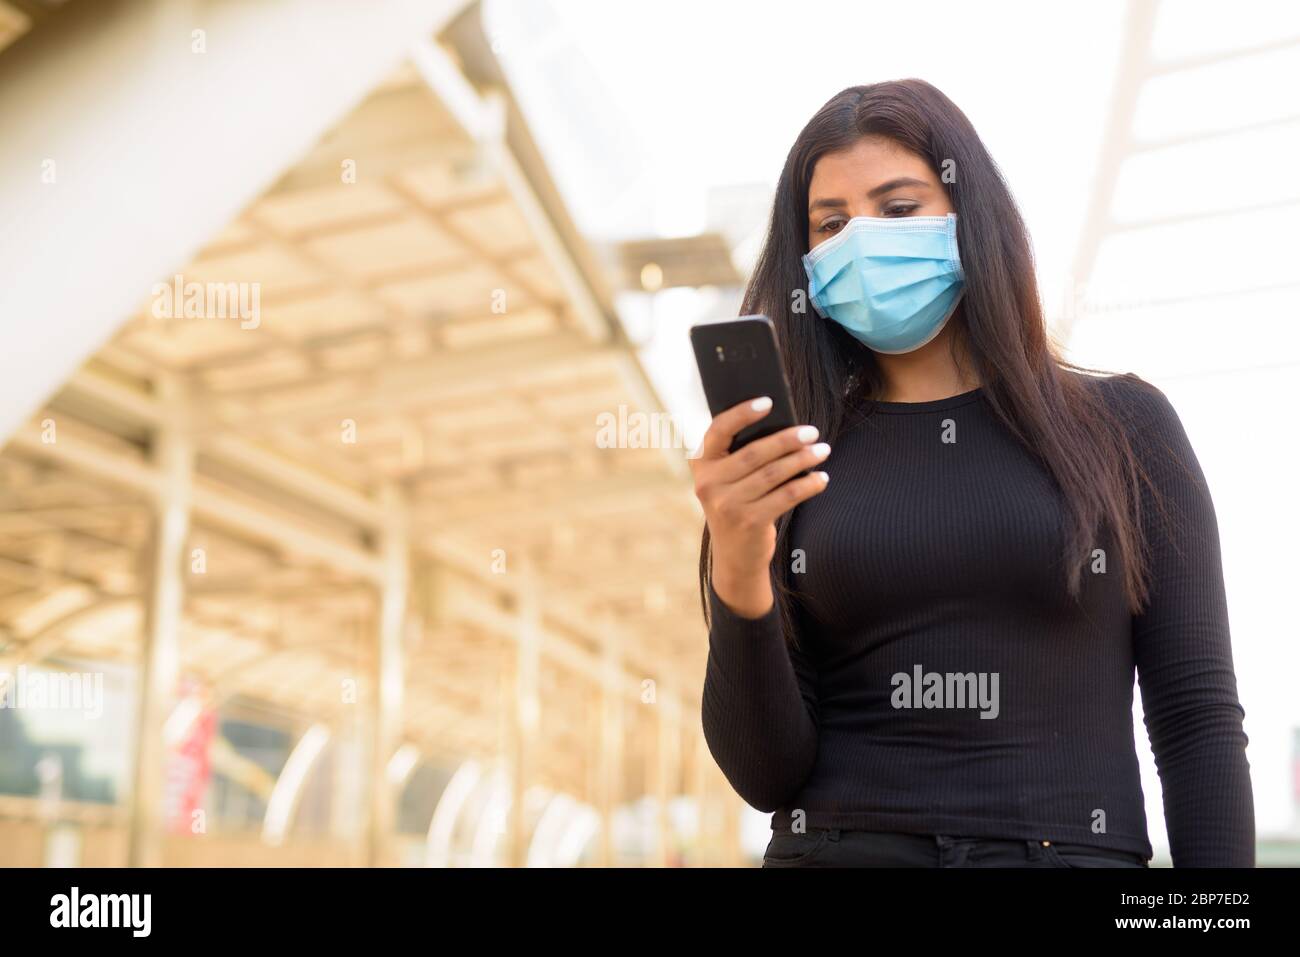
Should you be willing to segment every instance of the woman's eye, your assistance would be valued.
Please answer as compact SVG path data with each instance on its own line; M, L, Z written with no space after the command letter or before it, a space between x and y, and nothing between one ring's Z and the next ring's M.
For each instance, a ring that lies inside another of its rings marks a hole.
M885 217L896 216L904 216L912 212L917 209L919 204L893 204L885 208L884 213Z
M824 224L819 228L819 232L833 232L837 228L843 224L843 220L831 220Z

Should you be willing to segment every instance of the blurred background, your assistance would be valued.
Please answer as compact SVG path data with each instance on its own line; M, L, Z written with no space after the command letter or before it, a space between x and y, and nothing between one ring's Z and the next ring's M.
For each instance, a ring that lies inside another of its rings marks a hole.
M967 113L1002 167L1031 227L1052 331L1076 362L1145 376L1169 394L1190 433L1216 499L1254 786L1260 864L1300 865L1300 632L1295 613L1298 455L1290 407L1300 370L1300 277L1294 221L1300 206L1300 5L1269 2L933 3L922 18L902 4L552 0L0 0L0 865L733 866L759 862L769 817L745 806L713 765L698 718L706 648L695 577L701 523L685 460L709 421L685 333L692 323L735 316L786 151L815 109L845 86L914 75L938 85ZM1135 718L1156 864L1168 863L1159 785L1136 703Z

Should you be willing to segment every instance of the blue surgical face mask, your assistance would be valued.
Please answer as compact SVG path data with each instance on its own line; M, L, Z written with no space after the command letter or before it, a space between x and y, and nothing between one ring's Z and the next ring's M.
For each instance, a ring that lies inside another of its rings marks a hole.
M818 315L833 320L874 351L895 354L913 351L934 339L955 311L964 287L964 273L958 256L955 213L941 216L881 218L853 217L832 237L818 245L801 259L809 279L809 296Z

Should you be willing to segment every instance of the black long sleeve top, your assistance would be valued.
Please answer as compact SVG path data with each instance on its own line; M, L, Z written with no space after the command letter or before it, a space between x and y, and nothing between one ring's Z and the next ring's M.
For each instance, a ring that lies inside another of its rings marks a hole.
M1131 378L1093 380L1122 419L1164 505L1163 512L1144 494L1143 521L1151 552L1151 599L1140 616L1128 609L1119 559L1101 542L1089 561L1079 602L1068 597L1063 578L1063 502L1048 473L999 422L981 390L923 403L876 403L842 430L824 467L833 478L826 490L795 509L790 538L797 635L786 636L775 608L759 619L740 617L709 590L711 622L702 708L703 731L715 760L739 795L757 809L773 812L772 828L789 827L797 813L811 826L1062 841L1151 853L1132 722L1135 671L1163 792L1166 823L1174 866L1255 866L1254 815L1244 728L1233 666L1216 516L1202 471L1174 408L1159 390Z

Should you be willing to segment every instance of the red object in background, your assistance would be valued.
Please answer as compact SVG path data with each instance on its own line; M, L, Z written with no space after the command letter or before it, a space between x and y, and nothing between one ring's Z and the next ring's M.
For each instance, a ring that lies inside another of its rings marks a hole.
M191 723L184 737L168 758L165 803L168 829L170 833L184 834L193 833L194 812L202 807L203 798L211 776L211 746L216 734L217 718L215 710L204 707ZM202 701L201 692L192 689L190 694Z

